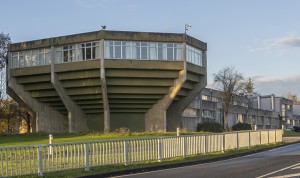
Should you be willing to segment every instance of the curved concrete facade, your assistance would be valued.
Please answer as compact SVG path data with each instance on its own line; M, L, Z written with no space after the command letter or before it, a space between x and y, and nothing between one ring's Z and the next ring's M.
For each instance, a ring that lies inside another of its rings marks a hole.
M135 131L172 131L181 126L181 113L193 100L206 84L206 44L194 38L184 34L162 33L132 32L103 31L86 33L13 44L9 48L7 93L28 110L34 118L33 122L34 130L38 132L79 132L89 130L93 130L109 132L121 127L126 127ZM180 60L109 59L104 56L105 50L104 44L106 40L175 43L180 45L181 53ZM87 42L96 41L100 43L95 59L74 62L56 63L55 47ZM12 68L12 59L15 52L47 48L51 49L51 62L47 65ZM187 44L201 51L202 57L201 66L187 62L186 48Z

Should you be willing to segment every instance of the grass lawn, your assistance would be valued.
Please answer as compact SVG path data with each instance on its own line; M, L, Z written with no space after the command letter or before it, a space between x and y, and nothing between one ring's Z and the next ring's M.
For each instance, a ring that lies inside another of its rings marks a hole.
M299 132L291 131L286 131L285 129L283 136L284 137L291 137L300 136L300 133Z
M102 134L104 133L80 133L76 134L66 133L53 134L54 139L53 143L72 142L73 142L100 140L116 139L131 138L142 138L149 137L170 136L176 136L176 132L158 133L140 133L142 132L127 133L121 134L123 133L115 133L111 132L113 133ZM16 134L14 135L0 135L0 147L7 146L22 146L29 145L44 144L48 144L49 140L49 135L47 134ZM201 132L189 132L187 133L181 133L181 135L201 134Z
M263 145L251 147L237 149L225 151L224 153L220 152L209 153L205 155L203 154L196 155L187 157L185 158L179 157L165 160L162 162L155 162L157 161L130 164L126 166L124 165L116 165L104 166L94 167L89 171L88 172L83 169L77 169L71 170L52 173L47 173L42 177L49 178L71 177L76 177L81 176L97 174L101 173L105 173L124 170L139 168L145 168L155 166L164 165L168 165L176 163L182 163L192 161L205 160L219 157L224 156L236 155L237 154L251 151L264 148L272 147L283 144L284 143L276 143L278 144ZM21 177L28 178L38 177L37 175L33 175L31 176L23 176Z

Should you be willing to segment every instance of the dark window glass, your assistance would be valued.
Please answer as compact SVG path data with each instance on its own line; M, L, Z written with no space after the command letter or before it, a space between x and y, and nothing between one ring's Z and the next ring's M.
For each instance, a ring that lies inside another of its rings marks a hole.
M90 48L86 48L86 60L87 60L91 59L91 54L92 56L91 52L91 48L89 47Z
M92 59L96 59L96 47L92 47Z
M147 47L141 47L141 59L147 59L148 58L147 51Z
M82 48L82 60L86 60L85 49L86 48Z
M115 58L119 58L120 60L121 56L121 46L115 46Z
M64 58L64 62L68 62L68 57L69 59L68 52L69 51L63 51Z
M173 60L173 48L167 48L167 59L169 60Z

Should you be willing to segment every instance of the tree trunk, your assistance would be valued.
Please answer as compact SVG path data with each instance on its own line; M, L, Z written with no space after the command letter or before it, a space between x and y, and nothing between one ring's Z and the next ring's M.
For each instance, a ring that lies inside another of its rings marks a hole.
M30 115L27 111L26 116L27 129L27 133L30 133L31 127L31 122Z
M228 112L225 112L224 119L224 127L227 132L229 131L229 122L228 124L229 120L228 116L229 116Z

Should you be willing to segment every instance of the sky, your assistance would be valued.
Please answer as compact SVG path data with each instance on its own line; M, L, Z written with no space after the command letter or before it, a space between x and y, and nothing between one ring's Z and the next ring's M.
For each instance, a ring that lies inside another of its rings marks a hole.
M296 0L150 0L43 0L1 0L0 32L9 33L13 42L19 42L52 37L86 32L100 30L102 25L107 25L107 30L128 31L161 32L184 33L185 24L193 25L186 33L206 43L208 47L207 53L208 73L208 86L213 86L213 75L226 66L233 66L247 78L251 77L254 81L255 91L263 95L274 94L280 96L290 92L300 97L300 20L300 1Z

